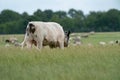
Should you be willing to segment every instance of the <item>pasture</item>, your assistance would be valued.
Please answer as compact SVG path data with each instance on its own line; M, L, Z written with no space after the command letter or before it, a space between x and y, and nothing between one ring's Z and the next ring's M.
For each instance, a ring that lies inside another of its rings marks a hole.
M21 49L22 48L13 46L5 47L5 42L3 41L13 35L0 35L0 80L120 80L120 45L115 44L113 45L108 45L102 46L98 44L101 41L103 41L107 43L110 41L120 40L120 32L112 32L110 33L96 33L93 35L91 35L87 38L85 38L81 39L83 43L83 45L78 46L74 46L70 45L69 47L62 50L58 48L56 49L51 49L47 47L46 47L40 51L35 49L36 48L28 49L24 48L26 49L21 50ZM23 39L23 35L14 35L14 36L18 38L18 39L20 43ZM89 46L86 44L90 43L94 45L93 46ZM76 33L73 37L76 35L82 34L84 33Z

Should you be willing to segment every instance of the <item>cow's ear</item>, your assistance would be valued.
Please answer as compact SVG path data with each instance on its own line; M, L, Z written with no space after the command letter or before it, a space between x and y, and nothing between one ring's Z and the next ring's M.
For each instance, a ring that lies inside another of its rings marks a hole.
M34 26L31 22L29 25L30 29L29 28L30 33L34 33L36 29L35 28L35 24Z
M67 34L67 36L69 36L71 32L70 33L70 29Z
M69 34L72 32L69 30L68 33Z

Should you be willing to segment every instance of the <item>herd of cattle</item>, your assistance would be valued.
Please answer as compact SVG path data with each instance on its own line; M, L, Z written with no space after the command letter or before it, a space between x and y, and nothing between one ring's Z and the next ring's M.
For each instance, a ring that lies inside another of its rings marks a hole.
M63 28L60 24L53 22L47 22L35 21L31 21L33 22L29 22L27 26L25 35L24 39L22 43L19 43L17 40L17 38L11 38L4 41L7 43L11 43L15 45L16 46L21 46L23 48L25 45L28 48L32 48L33 45L36 46L37 49L41 49L45 46L49 46L51 48L55 48L60 47L58 48L64 49L64 47L68 47L69 41L71 41L72 37L70 37L70 34L71 32L70 31L64 32ZM80 36L74 37L73 41L74 45L80 45L82 44L81 39L81 37L86 38L90 35L96 34L94 33L96 32L92 31L88 34L84 34ZM114 42L113 41L109 42L112 44L115 43L120 44L120 43L118 40ZM99 42L99 44L103 45L107 44L104 42ZM75 35L73 34L71 34L71 35ZM90 45L92 44L87 44Z

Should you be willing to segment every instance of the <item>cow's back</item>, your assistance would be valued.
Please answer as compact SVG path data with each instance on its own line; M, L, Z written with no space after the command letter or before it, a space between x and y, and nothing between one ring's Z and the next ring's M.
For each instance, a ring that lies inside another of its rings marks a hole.
M40 23L36 23L40 25L39 26L42 30L43 32L41 33L44 33L45 38L50 41L56 41L60 39L64 39L64 32L62 26L57 23L53 22L38 22ZM37 25L37 26L38 26L38 25Z
M47 34L53 33L51 34L57 37L55 38L57 38L61 37L59 38L64 37L64 32L62 26L60 24L53 22L48 22L44 24L48 26L45 26L48 28L50 33Z

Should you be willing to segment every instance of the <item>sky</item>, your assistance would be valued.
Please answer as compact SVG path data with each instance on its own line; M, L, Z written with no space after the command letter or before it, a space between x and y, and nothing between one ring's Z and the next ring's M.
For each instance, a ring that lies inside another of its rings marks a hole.
M67 11L72 8L73 8L77 10L81 10L85 13L83 14L87 14L91 11L108 11L110 9L114 9L112 8L120 10L120 0L0 0L0 12L5 9L9 9L20 13L27 12L29 14L33 14L33 12L34 12L38 9L45 10L50 9L54 11L60 11L58 10Z

